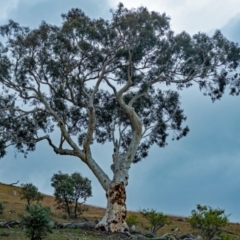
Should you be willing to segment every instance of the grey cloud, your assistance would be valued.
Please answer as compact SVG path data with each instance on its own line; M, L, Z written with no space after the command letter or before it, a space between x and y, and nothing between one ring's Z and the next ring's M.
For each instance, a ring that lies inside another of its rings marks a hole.
M61 0L53 0L49 1L40 1L32 3L33 2L23 1L19 2L18 8L15 8L10 11L8 15L15 21L20 23L20 25L28 26L33 27L37 27L42 21L47 20L48 23L54 24L58 24L62 22L61 15L62 13L66 13L72 8L79 8L83 10L87 15L93 18L100 18L98 17L108 18L110 15L110 10L109 12L110 7L107 3L107 0L100 0L102 1L94 0L90 0L86 1L80 0L81 1L73 0L67 0L69 1ZM0 22L2 25L3 21Z
M225 36L231 40L236 42L240 42L240 30L239 32L240 26L240 13L238 14L233 18L221 29Z

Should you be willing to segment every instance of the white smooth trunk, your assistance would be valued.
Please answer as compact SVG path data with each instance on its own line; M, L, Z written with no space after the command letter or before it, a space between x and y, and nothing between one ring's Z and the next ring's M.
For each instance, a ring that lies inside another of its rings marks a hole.
M125 220L126 220L126 195L125 184L122 182L115 183L113 182L112 181L110 189L108 190L106 194L107 200L107 207L106 212L104 216L101 221L97 224L96 228L102 230L109 232L125 232L129 231L129 229Z

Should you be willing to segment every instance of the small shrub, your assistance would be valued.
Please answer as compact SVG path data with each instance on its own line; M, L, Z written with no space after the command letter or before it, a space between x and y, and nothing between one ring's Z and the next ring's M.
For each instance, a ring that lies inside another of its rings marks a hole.
M0 215L3 214L5 206L4 208L4 206L2 202L0 202Z
M41 240L45 237L50 233L52 233L52 230L50 226L49 227L50 220L49 216L50 212L50 208L48 207L44 207L40 204L35 204L31 205L26 205L26 210L28 213L28 215L25 215L21 214L20 216L24 225L26 229L25 235L28 237L32 240Z
M137 225L139 223L139 219L137 215L131 214L130 213L128 217L127 215L126 221L129 227L134 226L132 225Z
M156 232L166 224L168 224L170 223L167 216L164 215L164 214L153 209L149 210L150 209L142 209L144 210L140 210L140 214L147 219L150 225L151 225L150 228L149 228L152 234L156 234Z
M222 239L227 240L237 240L237 238L236 238L233 236L232 236L227 233L222 233L224 234L221 234ZM239 238L238 237L238 239L239 239Z
M213 209L210 207L205 206L201 206L199 203L197 206L197 210L192 210L192 214L188 220L188 221L193 229L197 229L202 233L200 233L204 239L209 240L213 239L215 237L221 233L221 231L220 227L226 226L229 222L228 217L224 214L225 210L219 209Z

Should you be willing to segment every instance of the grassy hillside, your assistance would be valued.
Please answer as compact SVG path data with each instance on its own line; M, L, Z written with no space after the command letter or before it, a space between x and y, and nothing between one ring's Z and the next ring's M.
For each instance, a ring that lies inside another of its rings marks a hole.
M26 202L25 200L21 200L20 197L21 188L16 186L11 186L1 183L0 184L0 201L4 203L5 208L4 213L3 215L0 215L0 220L4 220L19 219L18 214L24 212L24 210ZM43 194L45 198L41 202L42 205L50 207L53 213L52 217L54 221L61 222L66 222L63 217L64 213L56 208L55 206L54 197L49 195ZM84 212L84 217L89 219L90 220L94 220L98 219L102 217L105 211L105 209L100 207L88 206L88 211Z
M4 221L13 220L19 219L18 213L23 213L26 202L20 199L20 194L21 188L16 186L11 186L1 183L0 184L0 200L5 206L4 214L0 216L0 221ZM159 229L158 235L161 235L167 232L170 232L176 228L180 228L182 230L177 234L180 235L187 233L192 232L189 224L184 217L172 216L168 216L171 222L168 226L164 226L160 231ZM57 210L55 206L54 197L44 194L44 199L41 203L46 206L50 206L53 213L51 217L54 222L71 222L71 220L65 220L63 217L64 213L59 210ZM99 207L88 205L88 211L84 212L82 216L77 221L83 221L83 217L93 221L97 219L101 219L106 209ZM144 227L148 225L146 221L138 212L133 212L129 211L128 214L134 214L139 217L140 223L136 228L141 231L146 231ZM238 233L240 237L240 223L232 223L225 229ZM0 239L5 239L5 238L0 237ZM7 239L11 238L6 238Z

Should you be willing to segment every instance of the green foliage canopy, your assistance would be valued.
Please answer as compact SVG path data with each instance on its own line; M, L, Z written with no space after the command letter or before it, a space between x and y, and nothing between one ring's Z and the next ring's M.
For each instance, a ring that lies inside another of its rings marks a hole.
M204 239L209 240L213 239L214 237L220 233L221 233L221 229L219 228L226 226L229 222L228 218L225 214L225 210L220 209L216 209L198 204L196 210L192 210L192 214L188 220L191 225L192 228L200 230L201 233L204 238Z
M147 219L151 226L151 233L156 234L156 232L166 224L168 224L170 223L167 216L162 213L157 211L158 210L150 209L142 209L141 211L140 209L140 214Z
M32 201L33 202L35 201L39 202L39 201L43 200L44 196L38 191L38 188L31 183L27 183L25 184L21 184L21 191L20 196L21 194L21 199L25 199L26 200L28 205L30 205Z
M134 226L132 225L136 225L140 223L139 217L137 215L133 214L128 214L126 220L127 223L129 227Z
M182 122L186 119L180 106L179 95L175 90L160 90L160 84L167 85L175 85L178 90L189 87L194 83L198 84L200 89L214 100L221 97L227 86L233 94L238 94L240 84L238 71L240 55L240 50L237 44L229 41L218 31L211 37L203 33L198 33L191 37L187 32L176 34L170 29L170 18L163 14L148 11L145 7L134 9L127 9L121 4L112 13L112 19L108 21L103 19L90 19L79 9L73 9L62 15L63 21L61 26L53 26L44 22L36 29L31 30L27 27L22 27L11 19L8 24L0 26L0 33L5 39L7 43L0 43L0 81L3 88L0 95L0 157L6 155L6 148L11 145L25 154L30 151L34 151L36 143L45 139L57 154L68 155L78 156L84 161L85 156L71 140L72 136L78 136L78 144L87 150L86 146L93 142L104 143L108 141L114 141L113 132L120 125L121 135L118 146L122 152L127 151L134 131L133 120L129 114L122 107L124 103L133 108L140 119L143 126L143 137L137 151L132 157L136 163L147 156L149 148L154 144L164 148L170 130L174 132L174 138L179 139L187 134L188 128L182 126ZM57 126L61 132L60 145L55 145L50 136ZM63 148L64 141L70 145L70 149ZM94 125L89 130L90 122L95 119ZM89 113L89 109L95 111L94 116ZM24 109L19 105L19 101L24 103ZM124 102L118 100L123 97Z
M28 214L27 215L21 214L19 214L26 229L25 232L27 237L30 237L31 240L41 240L46 237L49 233L53 233L52 232L50 225L50 220L49 215L51 211L49 207L44 207L40 204L35 204L31 205L26 205L26 210Z
M54 187L54 191L55 201L56 201L59 208L64 210L68 215L69 217L74 216L74 218L77 218L78 214L82 214L83 209L81 205L85 202L88 197L92 196L92 194L91 181L87 178L82 177L81 173L76 172L70 175L61 173L61 171L57 172L59 173L53 175L51 179L51 186ZM80 198L82 202L79 202Z

